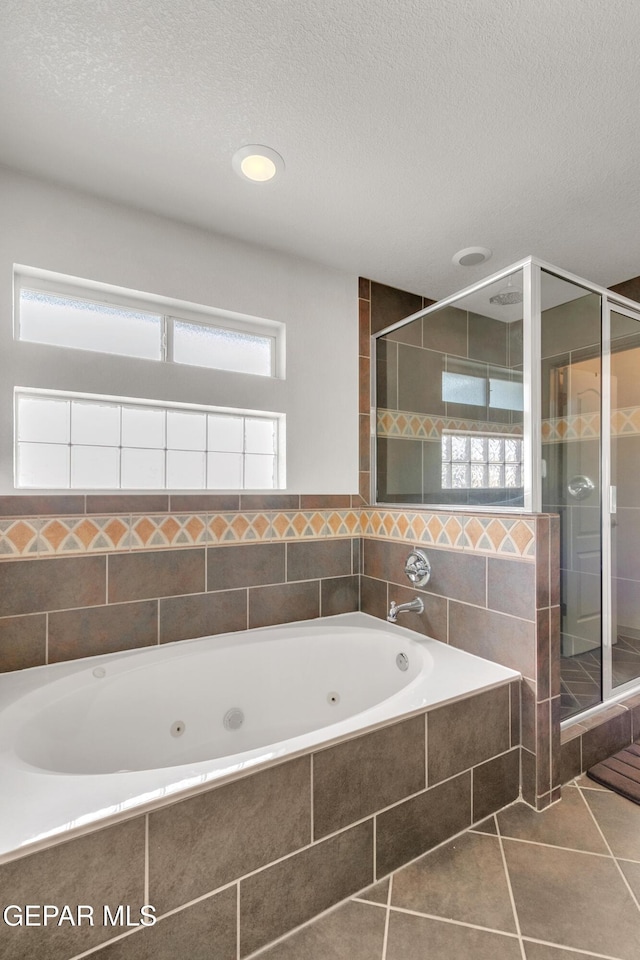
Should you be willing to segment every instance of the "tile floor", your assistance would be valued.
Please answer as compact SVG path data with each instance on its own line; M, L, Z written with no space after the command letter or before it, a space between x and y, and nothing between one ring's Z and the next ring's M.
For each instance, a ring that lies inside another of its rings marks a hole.
M411 864L257 955L260 960L506 960L588 960L595 957L611 960L638 960L640 953L640 807L582 777L563 788L563 800L539 815L522 803L515 804Z
M600 702L601 674L601 652L597 649L569 657L561 657L561 703L562 719L566 719L576 713ZM640 640L627 636L619 635L613 648L612 667L612 677L614 686L625 683L640 676Z

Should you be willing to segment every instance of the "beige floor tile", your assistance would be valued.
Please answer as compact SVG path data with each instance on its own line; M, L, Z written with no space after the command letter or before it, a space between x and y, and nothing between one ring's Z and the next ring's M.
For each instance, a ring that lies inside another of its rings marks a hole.
M386 960L522 960L518 938L438 920L430 919L391 911Z
M640 806L608 790L603 791L585 791L584 795L607 841L611 847L614 856L640 861Z
M523 803L516 804L506 809L497 815L500 831L503 836L604 854L608 854L608 850L578 789L567 787L563 790L562 801L538 813Z
M261 960L330 960L378 960L382 955L386 911L372 905L351 901L325 915L259 955Z
M357 896L357 900L364 900L380 904L386 904L388 899L389 882L389 878L386 879L368 888Z
M522 934L530 938L629 960L638 960L638 945L640 941L640 914L612 858L533 844L528 844L506 839L504 845L509 874Z
M391 901L392 905L415 911L508 932L517 932L498 838L483 834L467 833L394 874Z

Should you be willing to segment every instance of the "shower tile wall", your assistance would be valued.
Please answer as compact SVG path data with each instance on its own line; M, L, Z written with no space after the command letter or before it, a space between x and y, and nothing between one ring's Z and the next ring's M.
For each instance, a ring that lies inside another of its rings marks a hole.
M489 392L484 406L477 403L445 402L443 384L447 374L464 376L486 384L492 378L507 379L520 373L522 361L521 324L509 324L465 310L449 307L433 316L422 317L378 342L376 381L379 407L398 412L403 421L398 431L399 417L378 415L378 498L383 501L460 504L460 490L448 492L442 488L442 458L441 437L443 428L508 432L521 431L521 414L489 406ZM504 492L485 491L482 502L504 501ZM385 429L387 422L393 422L394 430ZM473 502L479 502L479 493L475 490ZM402 438L385 435L399 432Z

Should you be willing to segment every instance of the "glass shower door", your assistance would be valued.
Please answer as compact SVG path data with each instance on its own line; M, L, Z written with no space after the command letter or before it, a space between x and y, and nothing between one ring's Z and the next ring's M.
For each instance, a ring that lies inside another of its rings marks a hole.
M640 678L640 317L631 313L611 310L610 315L610 511L611 529L610 610L611 688L615 689Z
M575 284L542 271L541 367L542 510L560 514L561 528L561 709L563 720L599 703L602 697L602 638L601 573L602 564L600 463L601 455L600 429L602 381L601 350L601 297Z

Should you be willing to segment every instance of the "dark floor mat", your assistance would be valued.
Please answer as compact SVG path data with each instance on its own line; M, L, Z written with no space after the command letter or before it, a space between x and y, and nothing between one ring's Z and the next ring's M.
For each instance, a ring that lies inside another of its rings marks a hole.
M634 802L640 805L640 742L635 742L611 757L595 765L587 771L587 777L607 787Z

